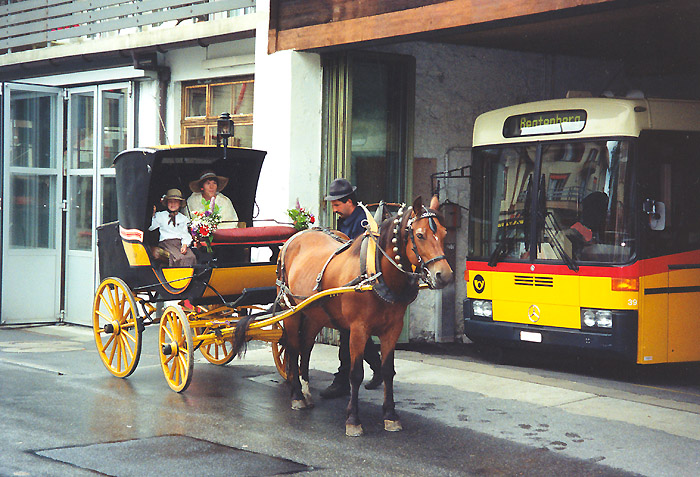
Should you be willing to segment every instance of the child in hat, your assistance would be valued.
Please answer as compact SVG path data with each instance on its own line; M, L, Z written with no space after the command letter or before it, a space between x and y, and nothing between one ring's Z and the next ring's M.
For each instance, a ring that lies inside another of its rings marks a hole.
M152 222L149 230L159 229L160 234L158 246L168 252L169 266L174 267L192 267L196 262L196 257L189 246L193 240L188 230L188 220L186 216L179 212L185 201L179 189L170 189L161 200L161 203L166 206L166 210L157 212L153 215Z

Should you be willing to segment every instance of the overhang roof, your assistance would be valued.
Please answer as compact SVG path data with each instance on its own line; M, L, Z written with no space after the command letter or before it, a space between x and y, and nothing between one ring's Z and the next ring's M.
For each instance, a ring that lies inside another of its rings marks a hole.
M356 10L342 13L337 7L345 2L338 0L327 2L293 0L289 2L279 2L271 17L271 51L290 49L313 51L325 51L419 40L550 54L558 54L624 61L627 69L642 74L681 73L698 72L700 68L700 2L695 0L544 0L521 2L509 0L459 0L420 2L372 2L373 13L366 7L358 6ZM318 7L313 15L292 6L301 3ZM319 10L325 5L328 9L327 14ZM392 6L403 3L403 10Z
M636 2L624 8L595 11L569 17L560 17L553 13L536 18L499 22L481 27L465 28L442 33L437 32L431 40L458 44L553 54L560 54L623 61L628 69L643 74L700 72L700 3L696 0L669 0L660 2Z

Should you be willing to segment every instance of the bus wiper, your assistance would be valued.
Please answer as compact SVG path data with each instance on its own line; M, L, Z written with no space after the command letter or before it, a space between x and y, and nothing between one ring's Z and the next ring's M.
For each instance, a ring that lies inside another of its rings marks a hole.
M495 250L491 254L489 258L488 265L491 267L495 267L498 262L500 258L504 253L507 248L508 244L510 240L508 237L504 237L498 244Z
M557 235L560 230L556 225L555 219L552 213L549 212L543 217L544 231L546 233L553 248L557 254L565 263L570 270L574 271L578 271L579 267L573 258L568 255L560 242L557 238ZM556 226L548 225L547 219L548 219Z

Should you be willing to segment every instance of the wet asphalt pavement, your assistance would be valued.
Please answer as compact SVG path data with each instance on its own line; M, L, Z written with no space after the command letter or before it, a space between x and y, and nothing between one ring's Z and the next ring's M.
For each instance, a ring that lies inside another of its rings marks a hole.
M310 411L291 411L288 390L274 368L270 351L254 341L246 357L222 367L209 364L197 353L191 387L177 395L166 384L157 359L157 329L146 329L140 364L129 379L114 378L102 365L95 350L91 329L65 326L17 329L0 328L0 433L0 476L175 475L460 475L549 476L696 475L700 464L700 393L694 367L643 377L641 382L615 378L615 373L587 371L591 363L572 362L574 379L565 366L535 367L520 357L517 365L500 365L473 347L439 346L397 351L396 400L405 431L385 433L381 418L382 390L360 392L364 436L350 439L344 435L344 399L320 400L317 392L328 385L337 363L336 347L317 345L312 356L311 386L317 405Z

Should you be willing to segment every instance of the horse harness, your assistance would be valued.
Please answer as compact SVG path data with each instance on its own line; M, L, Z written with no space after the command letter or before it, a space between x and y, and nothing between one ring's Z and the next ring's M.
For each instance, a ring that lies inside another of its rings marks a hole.
M426 267L431 263L445 259L445 255L437 256L425 262L418 252L412 227L413 223L424 218L428 218L431 231L437 233L437 225L435 221L437 214L423 206L423 212L408 219L404 228L412 243L412 249L419 262L415 272L405 270L399 251L402 246L400 233L404 215L413 209L402 204L393 223L392 251L396 255L392 258L378 244L379 233L377 222L363 203L357 205L363 208L367 217L365 227L367 231L361 237L362 242L360 251L361 271L360 275L345 285L359 287L366 284L371 284L373 292L380 298L389 303L411 303L416 299L419 289L419 280L429 273ZM280 290L276 303L283 300L287 306L291 308L290 297L295 300L302 300L309 297L293 295L285 279L284 257L287 246L299 234L295 234L283 247L278 259L277 284ZM401 292L397 293L390 289L384 280L380 265L382 255L401 272L408 276L408 284ZM332 259L349 248L355 240L346 241L327 229L314 229L326 233L342 244L330 255L316 278L316 283L313 289L314 293L320 291L323 276ZM329 316L334 321L323 303L319 303ZM407 268L412 269L411 265L406 258ZM381 216L381 206L377 212L377 217ZM380 254L376 253L378 249Z

